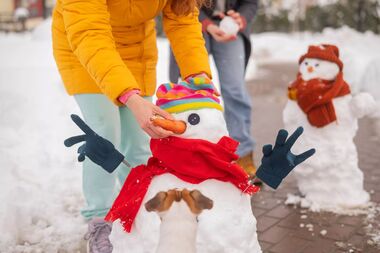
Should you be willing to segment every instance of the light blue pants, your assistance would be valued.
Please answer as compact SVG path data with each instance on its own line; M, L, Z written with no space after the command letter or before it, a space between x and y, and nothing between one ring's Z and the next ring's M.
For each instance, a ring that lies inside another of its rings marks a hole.
M111 141L120 152L125 155L127 161L134 167L140 164L145 164L151 154L149 146L149 137L140 127L136 121L131 111L126 107L117 107L105 96L101 94L80 94L74 96L76 101L79 106L85 121L91 128L101 136ZM105 171L86 157L83 163L83 189L86 205L82 210L82 214L85 218L89 219L93 217L102 217L106 215L126 178L130 171L126 165L122 164L111 174ZM151 101L152 97L146 97L147 100Z
M237 39L233 41L225 43L218 42L212 38L209 34L203 32L203 34L208 52L213 56L217 69L219 77L221 89L221 93L224 101L225 118L230 136L240 142L237 152L238 156L243 156L253 151L255 143L251 134L251 111L252 113L251 100L245 86L245 54L243 38L239 35ZM170 71L170 78L171 82L177 82L179 77L179 71L172 53L171 52Z

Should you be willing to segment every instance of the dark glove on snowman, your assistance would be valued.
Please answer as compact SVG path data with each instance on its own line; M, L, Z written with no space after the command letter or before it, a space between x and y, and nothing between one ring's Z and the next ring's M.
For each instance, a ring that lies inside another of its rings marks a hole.
M96 134L78 115L72 114L71 117L74 122L85 134L77 136L70 137L63 142L66 147L70 147L73 145L84 141L85 143L78 148L78 154L79 152L78 161L80 162L84 161L86 155L92 161L101 167L108 172L111 173L124 161L124 157L114 146L111 142Z
M273 148L270 144L263 146L263 155L262 162L261 166L257 170L256 176L269 186L275 189L279 186L283 179L298 165L310 157L315 153L315 149L311 149L299 155L295 155L290 151L292 147L298 138L303 132L303 128L299 127L287 140L288 135L288 131L281 129L278 133L275 145Z

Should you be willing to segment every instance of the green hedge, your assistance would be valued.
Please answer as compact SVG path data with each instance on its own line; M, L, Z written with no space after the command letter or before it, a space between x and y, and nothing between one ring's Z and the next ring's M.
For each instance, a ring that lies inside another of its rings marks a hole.
M340 0L333 4L321 6L313 6L308 8L305 13L304 17L299 17L297 22L289 20L290 13L289 10L277 10L274 15L273 7L276 1L277 0L266 0L264 6L263 1L260 1L260 6L255 19L252 32L256 33L272 31L282 32L301 31L321 32L326 27L338 28L345 25L362 32L367 31L372 31L375 33L380 34L380 19L379 15L380 11L380 0ZM162 23L162 17L160 16L156 18L158 36L163 36Z

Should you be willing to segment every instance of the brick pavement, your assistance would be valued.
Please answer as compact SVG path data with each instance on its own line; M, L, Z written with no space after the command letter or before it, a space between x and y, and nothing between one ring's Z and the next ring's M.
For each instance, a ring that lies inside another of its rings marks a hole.
M365 229L367 225L365 215L357 216L348 216L329 213L314 213L305 209L284 204L287 193L298 193L294 177L290 175L278 190L273 192L268 186L252 198L253 211L257 219L259 239L264 253L329 253L342 252L379 253L380 249L373 244ZM273 142L278 129L282 128L282 110L286 102L286 85L294 76L295 66L283 66L269 66L263 71L264 75L259 74L257 79L248 83L249 94L254 97L253 126L253 132L257 142L256 160L261 156L261 148L263 144ZM380 204L380 168L377 166L380 162L379 152L380 148L380 139L376 133L373 120L365 118L359 122L360 129L355 139L359 154L359 164L365 175L365 189L371 193L371 200ZM380 217L376 217L377 221L372 221L372 226L379 227Z

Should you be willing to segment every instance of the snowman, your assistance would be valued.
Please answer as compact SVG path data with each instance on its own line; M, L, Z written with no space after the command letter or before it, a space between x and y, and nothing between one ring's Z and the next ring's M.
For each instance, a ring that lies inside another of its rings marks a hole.
M295 172L299 190L303 196L301 205L316 210L340 211L363 206L369 201L369 194L363 189L363 173L358 166L358 154L353 140L358 129L358 118L369 114L375 109L375 102L371 95L362 93L352 96L349 85L344 81L342 72L343 64L339 58L339 49L333 45L321 45L319 46L310 46L307 53L300 58L298 78L289 87L289 100L283 112L284 125L287 130L294 129L300 125L304 127L306 135L295 150L309 146L317 147L318 155L306 161Z
M142 206L160 192L165 192L171 189L181 189L198 190L213 201L213 208L202 213L199 217L196 240L197 253L262 253L258 240L256 229L256 220L251 211L251 195L259 190L259 187L251 184L247 173L235 163L238 157L235 153L238 143L229 137L221 106L219 100L214 94L214 87L208 78L192 78L188 82L163 84L157 90L157 105L172 114L176 120L169 120L161 118L154 118L153 123L177 134L163 139L152 139L150 144L152 156L146 164L133 168L105 219L114 223L110 237L113 247L113 252L136 253L155 252L158 244L160 221L158 216L149 212ZM286 130L280 130L274 146L270 145L264 146L262 163L257 172L257 176L264 182L274 188L278 187L282 180L294 167L314 154L315 150L310 150L298 155L291 154L290 149L302 132L302 128L298 128L288 139ZM86 143L80 148L81 152L110 173L125 159L111 143L94 133L78 116L74 115L73 120L86 134ZM67 147L77 142L70 138L64 142Z

